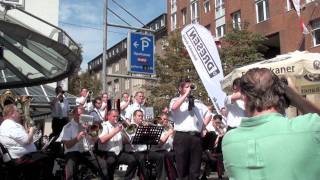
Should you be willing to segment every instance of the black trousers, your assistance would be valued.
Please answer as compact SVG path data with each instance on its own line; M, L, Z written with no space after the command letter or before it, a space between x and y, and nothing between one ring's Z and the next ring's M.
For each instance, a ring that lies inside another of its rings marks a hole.
M108 173L107 169L106 162L98 156L94 157L93 157L87 152L82 153L80 152L68 152L65 156L66 161L65 170L66 180L77 179L79 178L77 176L79 164L84 164L94 172L98 172L98 173L102 179L107 179Z
M69 120L68 119L67 117L62 118L62 119L54 117L53 116L52 123L52 135L51 133L50 138L55 136L59 136L63 128L63 126L67 124Z
M172 151L160 150L161 151L157 151L155 152L160 153L164 155L165 161L165 167L168 180L173 180L177 179L177 172L175 166L175 153Z
M173 144L174 152L175 150L176 166L179 180L180 179L188 179L190 180L199 179L200 173L201 164L202 148L202 139L200 135L200 133L196 134L186 133L177 131L174 138Z
M28 154L27 154L18 159L15 159L14 162L16 166L16 167L20 167L19 169L23 174L24 178L29 180L34 179L34 180L41 179L52 179L53 177L52 173L53 163L53 158L50 157L46 154L41 152L33 152Z
M144 180L151 180L151 176L149 170L150 167L148 167L147 160L150 162L155 163L156 163L156 167L157 179L160 180L164 180L166 179L165 160L164 154L152 151L146 152L148 151L145 151L141 152L134 152L134 154L139 163L139 168L144 178Z
M138 165L138 161L136 160L134 155L126 152L122 152L118 155L117 155L113 152L99 152L100 156L104 157L103 158L106 162L108 170L108 178L109 180L113 180L114 179L114 175L115 169L119 164L124 164L128 165L124 178L125 180L129 180L134 179L135 173L137 169Z

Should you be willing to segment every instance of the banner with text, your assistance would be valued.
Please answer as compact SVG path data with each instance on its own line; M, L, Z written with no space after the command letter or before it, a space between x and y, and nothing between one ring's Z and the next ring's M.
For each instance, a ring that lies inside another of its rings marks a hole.
M224 77L221 62L215 42L210 32L204 27L198 24L190 24L183 29L181 33L183 42L191 58L197 72L206 90L216 109L220 111L221 108L224 107L224 100L226 96L221 87L220 82Z

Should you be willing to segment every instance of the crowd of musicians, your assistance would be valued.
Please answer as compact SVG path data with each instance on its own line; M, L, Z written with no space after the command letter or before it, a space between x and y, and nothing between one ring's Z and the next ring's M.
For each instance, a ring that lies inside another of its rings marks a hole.
M277 130L298 136L302 135L295 125L286 125L306 121L302 124L318 123L319 116L315 114L308 114L302 118L290 121L286 118L284 110L289 104L285 97L290 99L290 103L298 107L304 113L315 112L319 114L320 110L298 95L267 69L254 69L241 78L235 80L232 87L233 93L225 98L225 107L221 108L218 115L211 106L207 106L192 96L193 85L188 79L181 81L178 87L179 96L173 98L168 106L152 121L145 119L146 111L144 93L140 91L131 96L127 93L122 94L122 101L118 103L117 108L112 108L106 92L92 99L92 93L85 88L81 89L80 95L76 100L77 107L70 111L69 103L61 87L56 87L56 97L51 101L52 113L52 132L50 136L51 142L61 144L63 148L64 170L64 179L79 179L80 165L85 166L102 179L108 179L112 180L118 167L125 165L123 179L133 179L137 177L143 179L206 179L209 171L216 164L219 178L222 179L222 158L229 171L229 177L247 177L247 173L235 173L241 171L249 171L262 168L254 168L259 166L258 160L267 162L273 166L277 166L282 163L256 157L251 161L246 161L252 156L244 157L245 152L256 155L265 150L268 152L276 146L261 143L258 152L256 142L266 138L277 138L277 141L291 136L283 136L283 132L272 136L262 129L255 131L252 127L262 125L268 121L259 124L255 116L262 118L266 116L281 120L271 122L276 124L270 129L270 134ZM0 151L4 160L11 159L10 179L52 179L55 156L36 149L33 139L34 127L24 127L19 110L15 104L6 104L3 110L3 120L0 126ZM132 143L139 127L150 127L163 127L158 144L150 146L146 143ZM314 141L306 135L302 143L309 143L305 146L311 154L315 154ZM280 159L291 156L279 150L265 155L278 154ZM289 177L293 173L274 170L270 174L275 177L284 173ZM314 133L317 126L304 126L313 130L303 130L304 133ZM317 170L316 160L319 156L315 155L308 162L314 162L313 170ZM301 156L293 156L299 158L305 156L302 149L294 148L294 153L300 153ZM264 93L268 93L263 100L268 104L258 100L253 103L254 98L264 97ZM91 124L85 123L83 117L89 117L93 120ZM282 145L290 146L292 141L281 141ZM249 138L248 144L244 147L241 140ZM242 121L245 115L250 115L251 120ZM202 162L206 163L204 171L200 171ZM249 168L245 162L252 163ZM73 113L69 120L69 111ZM256 133L252 135L244 135L252 132ZM246 147L255 147L247 151ZM317 173L308 173L313 177ZM224 146L222 157L221 146ZM304 175L294 173L299 176L304 177ZM253 179L260 174L254 174ZM256 137L256 141L249 140ZM266 82L259 85L260 81ZM250 93L256 93L252 97ZM258 123L251 126L250 123ZM220 145L223 139L224 144ZM258 89L263 87L263 91ZM229 130L233 131L226 134Z
M211 107L206 106L196 99L189 105L189 100L191 92L191 82L185 81L179 85L179 96L171 100L169 108L165 107L162 112L152 121L145 119L145 93L140 91L131 96L127 93L122 93L122 101L118 103L118 107L112 108L108 93L104 93L94 98L88 89L82 88L79 96L76 100L76 107L70 111L69 103L60 85L56 89L56 97L51 101L52 117L52 132L49 137L55 141L51 144L61 143L63 148L63 156L65 160L64 169L65 179L78 179L79 165L84 165L103 179L113 179L116 169L121 165L126 165L124 179L133 179L137 176L142 179L152 179L154 174L157 179L176 179L180 177L191 177L196 180L200 175L200 166L203 159L209 160L203 157L204 150L221 153L221 140L226 130L225 117L213 113ZM34 127L25 128L21 123L21 118L16 104L7 104L4 109L3 114L4 120L0 128L0 137L1 143L8 151L12 159L18 164L25 164L25 179L50 178L52 173L54 157L37 150L33 142ZM140 126L162 126L163 130L158 144L148 149L146 144L132 144L136 129ZM84 114L89 115L94 119L94 125L85 125L79 121ZM72 112L72 118L69 118L69 112ZM34 171L35 167L40 171Z

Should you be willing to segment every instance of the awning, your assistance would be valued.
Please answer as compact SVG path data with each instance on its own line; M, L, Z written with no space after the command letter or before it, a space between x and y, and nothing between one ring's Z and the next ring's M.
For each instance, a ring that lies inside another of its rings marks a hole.
M21 10L14 9L14 11L19 11L23 12L25 16L29 16L50 27L54 35L45 35L32 28L30 24L28 25L10 16L4 12L0 11L0 89L24 87L32 86L54 82L61 80L67 77L78 70L82 61L80 53L81 52L80 48L63 30Z
M290 53L279 55L274 58L258 62L248 65L234 69L231 73L226 76L221 83L223 90L230 91L233 80L241 76L250 69L258 67L261 68L267 68L269 69L279 76L283 76L293 78L296 87L299 92L304 95L307 94L320 94L320 53L311 53L306 51L300 52L301 51L296 51Z

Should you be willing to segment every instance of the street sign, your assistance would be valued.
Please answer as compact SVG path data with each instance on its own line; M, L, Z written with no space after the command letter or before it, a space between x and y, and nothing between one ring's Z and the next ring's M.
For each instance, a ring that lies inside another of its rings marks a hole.
M151 74L155 74L155 62L154 53L155 49L154 42L154 35L150 34L146 34L135 32L129 32L128 37L127 56L129 64L128 69L129 72L136 73Z

